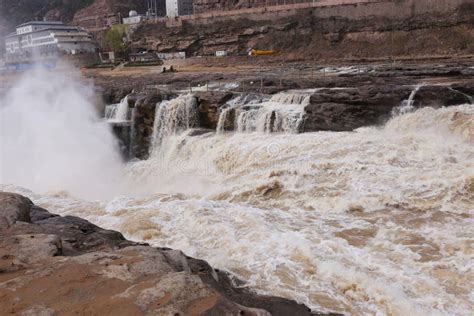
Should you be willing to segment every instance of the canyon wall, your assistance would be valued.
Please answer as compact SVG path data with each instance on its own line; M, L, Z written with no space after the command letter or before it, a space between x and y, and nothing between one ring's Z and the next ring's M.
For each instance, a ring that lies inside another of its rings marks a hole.
M212 55L218 50L226 50L231 54L244 54L251 48L279 50L283 54L290 54L307 58L376 58L468 55L474 53L474 3L469 0L453 0L439 1L435 0L363 1L350 1L337 0L263 8L255 8L232 11L211 12L172 20L166 19L143 25L132 35L133 46L136 50L145 49L155 49L162 52L185 51L188 56L205 55Z

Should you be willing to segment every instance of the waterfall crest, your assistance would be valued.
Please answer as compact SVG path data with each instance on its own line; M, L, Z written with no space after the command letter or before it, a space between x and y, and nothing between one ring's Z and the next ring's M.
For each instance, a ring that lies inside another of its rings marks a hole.
M107 105L105 109L105 117L108 121L112 121L121 122L129 120L130 116L129 104L128 100L129 96L127 95L117 104Z
M178 133L190 128L197 127L198 123L197 106L197 99L191 94L185 94L171 100L166 100L161 102L156 105L154 125L153 129L152 150L156 147L160 145L164 137Z
M230 114L234 112L233 116L235 121L233 125L238 132L259 132L268 133L277 132L296 133L300 130L303 119L304 107L309 104L310 94L306 93L290 92L283 92L273 96L268 100L262 100L259 102L248 102L248 98L240 97L234 99L232 104L221 112L217 129L218 133L224 132L226 122L228 122Z
M394 117L408 113L413 112L415 109L414 103L415 97L420 88L424 86L424 84L417 84L413 89L410 94L408 99L402 101L400 105L392 110L392 117Z

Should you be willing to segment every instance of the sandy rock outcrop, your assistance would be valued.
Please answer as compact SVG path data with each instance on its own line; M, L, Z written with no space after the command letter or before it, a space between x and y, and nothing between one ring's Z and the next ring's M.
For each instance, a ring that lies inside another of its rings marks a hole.
M248 6L261 7L235 13L231 16L208 13L199 18L184 20L176 26L170 27L166 22L142 25L132 36L132 48L136 50L151 49L165 52L184 50L188 56L205 55L212 55L219 50L226 50L231 54L246 54L250 48L278 50L282 54L318 61L322 59L347 58L391 58L421 56L445 56L468 55L474 52L473 14L474 6L470 0L449 0L443 1L427 0L373 1L363 3L331 1L327 1L324 7L298 9L290 5L287 9L279 11L263 10L261 1L247 2L201 0L195 3L195 8L200 11L244 8Z
M55 215L35 205L27 198L17 194L0 192L0 252L0 310L8 314L52 315L57 314L120 315L311 315L310 309L289 300L272 297L262 297L242 289L235 288L226 273L212 269L206 262L188 257L180 251L164 248L156 248L128 241L118 232L105 230L77 217Z

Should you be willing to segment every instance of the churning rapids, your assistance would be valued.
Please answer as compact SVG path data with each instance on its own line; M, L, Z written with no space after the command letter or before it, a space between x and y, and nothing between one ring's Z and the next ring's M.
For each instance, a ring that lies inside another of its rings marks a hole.
M41 74L35 74L21 80L2 101L0 110L1 140L0 189L22 193L52 212L83 217L103 227L119 230L131 239L182 250L189 255L207 260L214 267L232 272L260 292L295 299L318 311L331 311L349 314L440 315L469 315L474 309L473 233L474 177L474 105L465 105L438 109L426 108L393 117L385 126L361 128L353 132L322 132L305 134L246 132L207 134L191 137L186 130L177 134L166 133L149 160L123 164L117 158L112 136L105 123L97 117L87 97L88 89L69 82L59 75L45 83Z

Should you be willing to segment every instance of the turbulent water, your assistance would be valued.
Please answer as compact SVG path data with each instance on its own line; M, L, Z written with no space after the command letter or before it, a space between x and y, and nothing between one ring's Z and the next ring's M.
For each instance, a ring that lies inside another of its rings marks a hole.
M51 194L37 194L14 185L3 185L1 189L24 193L51 212L79 215L101 226L121 231L129 238L182 250L189 255L207 260L214 267L232 272L259 292L287 297L306 304L317 311L343 312L347 314L442 315L470 315L474 307L473 235L474 191L474 105L436 109L426 108L396 116L383 127L364 128L344 133L324 132L303 134L247 132L208 134L193 136L179 128L168 131L150 159L126 165L122 178L122 194L110 199L77 199L73 190ZM168 104L163 126L172 126L167 115L188 102Z
M185 94L171 100L164 100L156 105L155 117L153 130L154 130L152 142L152 148L159 147L164 139L168 136L178 133L197 126L197 100L192 94Z
M91 101L93 94L91 87L83 85L80 77L76 74L36 70L27 73L15 83L13 88L0 101L0 183L13 183L33 189L37 192L62 191L74 192L76 196L98 198L111 195L118 189L123 167L116 149L116 142L106 123L100 119Z
M120 122L127 121L130 117L130 113L128 103L128 96L126 96L119 102L121 103L115 104L107 105L105 109L105 118L110 121Z
M226 119L226 117L231 110L235 111L236 120L235 125L238 132L254 132L254 131L267 133L274 132L279 132L294 133L298 132L303 121L304 108L309 102L310 94L286 92L277 94L265 101L249 103L246 96L231 101L231 105L222 112L217 129L218 132L223 132Z

